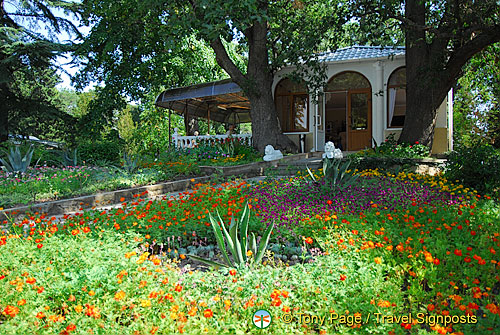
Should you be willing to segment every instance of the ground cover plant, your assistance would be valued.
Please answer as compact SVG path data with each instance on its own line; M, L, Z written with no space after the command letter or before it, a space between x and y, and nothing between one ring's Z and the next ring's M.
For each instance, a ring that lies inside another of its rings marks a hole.
M0 333L97 333L110 334L133 333L181 333L368 334L495 334L500 324L499 230L500 212L498 203L440 177L427 177L410 174L387 175L367 170L359 178L363 188L324 189L317 171L318 184L313 184L308 177L294 177L279 181L269 180L256 185L236 180L219 186L203 185L178 197L149 201L138 195L132 202L124 202L120 208L106 211L87 211L59 219L34 214L16 227L4 222L9 231L0 240L0 310ZM301 244L300 262L290 267L272 255L272 247L264 257L266 265L236 269L196 271L183 252L195 244L212 244L216 242L207 214L219 211L225 223L233 214L238 218L247 202L251 208L249 231L264 232L269 220L277 223L270 242L283 245L286 240ZM258 309L267 309L274 319L269 329L261 330L252 325L252 315ZM298 191L288 198L284 196L299 188L311 194L310 198L301 197ZM325 317L324 321L307 322L312 315ZM310 201L310 212L300 207L302 202ZM278 190L283 190L280 198L272 198Z
M397 169L401 170L408 171L417 166L416 159L426 158L430 156L430 150L427 146L423 145L418 142L412 143L398 143L393 134L392 134L387 137L387 139L379 145L375 144L376 145L372 148L361 150L349 156L353 161L353 167L360 169L358 170L375 169L393 171Z
M473 187L483 194L489 194L495 197L500 197L500 150L493 147L492 145L483 143L475 143L468 145L461 144L456 146L454 150L448 156L445 173L447 177L469 187Z
M95 193L101 191L107 191L192 177L201 174L199 166L208 165L225 166L243 164L261 160L261 158L254 149L231 138L216 145L205 145L195 148L166 150L157 157L144 155L140 157L124 155L122 163L115 166L108 164L101 166L68 166L64 167L50 166L40 166L28 167L23 173L0 170L0 208L6 208L33 203ZM72 153L77 156L77 152Z
M115 167L91 167L87 166L65 167L54 167L42 166L40 167L31 167L24 173L13 173L0 170L0 207L5 208L39 202L95 193L101 191L107 191L154 183L171 179L177 176L186 176L182 173L171 169L170 172L156 169L142 169L134 173L130 173Z

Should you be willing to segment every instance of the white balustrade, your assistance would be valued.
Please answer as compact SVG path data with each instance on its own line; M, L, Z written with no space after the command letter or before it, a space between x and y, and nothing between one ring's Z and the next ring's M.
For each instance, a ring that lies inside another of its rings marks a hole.
M239 140L240 143L248 145L251 145L252 135L250 134L243 134L221 135L209 135L187 136L183 136L179 135L176 128L172 136L172 140L176 148L191 148L203 143L211 145L215 145L228 138L231 137Z

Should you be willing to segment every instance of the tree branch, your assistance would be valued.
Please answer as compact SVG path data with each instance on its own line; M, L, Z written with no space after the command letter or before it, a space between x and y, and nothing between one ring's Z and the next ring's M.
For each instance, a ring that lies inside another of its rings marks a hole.
M245 80L245 76L242 73L237 67L228 55L220 37L219 37L212 41L211 41L210 45L214 51L216 55L216 61L229 75L238 85L242 86Z
M455 80L460 73L463 66L472 56L483 49L489 45L494 43L500 41L500 25L492 27L489 31L484 31L464 44L459 49L455 50L448 60L446 68L450 73L453 77L451 80Z

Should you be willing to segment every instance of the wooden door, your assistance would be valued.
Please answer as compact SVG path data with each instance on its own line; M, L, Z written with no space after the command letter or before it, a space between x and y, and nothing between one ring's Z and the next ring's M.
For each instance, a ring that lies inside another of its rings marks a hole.
M353 90L348 92L348 115L347 120L348 140L347 142L349 151L356 151L371 147L372 141L371 99L371 95L370 91L357 91Z

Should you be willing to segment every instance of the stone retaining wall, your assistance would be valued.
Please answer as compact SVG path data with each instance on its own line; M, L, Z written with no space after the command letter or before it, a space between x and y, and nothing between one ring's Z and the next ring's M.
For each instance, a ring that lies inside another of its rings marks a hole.
M247 177L264 175L266 169L270 167L276 167L279 163L286 162L290 162L316 156L320 153L304 153L295 155L287 156L280 160L267 162L263 161L236 166L227 166L223 167L209 166L201 166L200 169L206 176L157 184L101 193L73 198L46 202L6 209L0 211L0 222L11 218L15 218L32 213L43 213L49 216L63 214L82 210L84 208L96 207L120 203L122 198L125 200L132 200L134 194L139 194L147 191L147 197L154 197L163 194L180 191L184 191L191 188L194 184L207 182L211 180L216 173L221 172L223 177L236 176L245 176Z
M94 206L99 206L120 203L122 198L126 200L131 200L135 194L139 194L147 192L146 197L152 197L168 193L190 189L194 184L206 182L210 180L211 176L205 176L196 178L167 182L158 184L107 192L67 199L46 202L25 206L11 208L0 211L0 220L5 220L9 218L14 218L31 213L44 213L49 216L78 211L84 208L90 208Z

